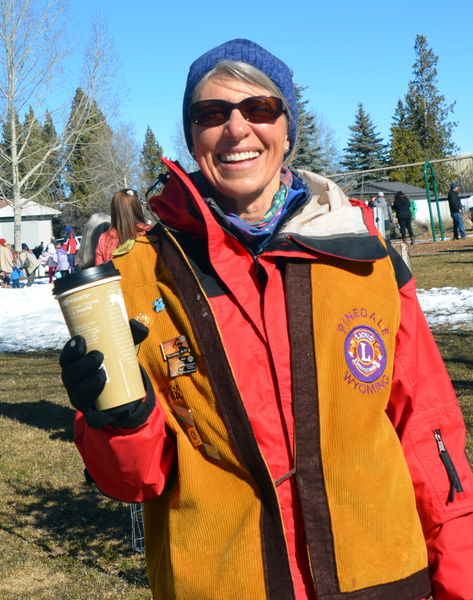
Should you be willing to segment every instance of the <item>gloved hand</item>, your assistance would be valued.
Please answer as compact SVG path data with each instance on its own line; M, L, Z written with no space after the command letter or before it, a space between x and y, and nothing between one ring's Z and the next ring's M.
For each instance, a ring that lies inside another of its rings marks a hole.
M72 404L76 409L83 413L89 426L97 429L110 424L124 428L136 428L144 423L154 407L155 399L153 388L144 369L140 367L146 391L146 400L136 400L117 407L105 410L96 410L95 402L105 386L106 378L105 370L101 367L104 356L99 350L87 351L85 339L81 336L74 336L65 345L61 353L59 361L62 369L62 380ZM131 318L130 325L134 341L136 345L147 337L149 330L145 325Z

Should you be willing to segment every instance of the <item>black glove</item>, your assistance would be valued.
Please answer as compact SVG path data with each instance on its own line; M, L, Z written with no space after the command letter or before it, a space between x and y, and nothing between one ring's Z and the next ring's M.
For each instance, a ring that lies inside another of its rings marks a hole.
M95 403L106 383L106 373L101 367L104 355L98 350L87 351L85 339L78 335L70 339L63 348L59 360L62 371L62 380L72 405L78 410L83 413L89 426L96 429L111 424L118 427L129 428L135 428L143 424L147 419L155 404L155 398L152 386L144 369L140 367L146 391L145 401L137 400L106 410L96 410ZM131 318L130 325L134 341L136 345L147 337L149 330L145 325Z

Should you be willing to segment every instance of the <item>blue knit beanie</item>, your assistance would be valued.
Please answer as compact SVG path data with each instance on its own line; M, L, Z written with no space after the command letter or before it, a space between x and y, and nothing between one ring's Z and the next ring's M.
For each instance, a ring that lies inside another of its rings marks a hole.
M454 182L452 182L450 186L450 187L452 190L456 188L456 187L460 187L458 185L458 183Z
M192 141L190 129L189 107L195 88L204 75L214 68L220 62L225 60L246 62L266 74L279 89L285 99L291 114L292 121L289 135L290 151L295 143L297 128L298 116L297 103L291 71L285 63L259 45L247 39L234 39L212 49L206 52L192 63L189 70L183 102L183 125L185 138L190 151L192 147Z

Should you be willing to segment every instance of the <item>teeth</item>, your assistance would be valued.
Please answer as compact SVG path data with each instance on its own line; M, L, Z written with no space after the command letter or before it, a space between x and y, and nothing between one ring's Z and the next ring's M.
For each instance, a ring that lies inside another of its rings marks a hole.
M248 151L246 152L224 154L223 153L221 157L223 162L234 162L246 160L259 157L260 153L255 151Z

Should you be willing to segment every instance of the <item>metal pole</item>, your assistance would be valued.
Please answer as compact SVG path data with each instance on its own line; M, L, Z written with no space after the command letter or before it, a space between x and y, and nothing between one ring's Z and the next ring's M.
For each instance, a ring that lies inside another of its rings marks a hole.
M439 228L442 241L445 239L443 225L440 210L438 195L438 191L436 182L436 178L434 169L430 162L426 161L423 166L423 173L425 186L427 195L427 199L431 224L433 240L435 243L436 237L435 228L432 211L430 199L430 190L428 180L427 170L428 168L431 176L435 200L437 209L437 213L439 222Z
M430 192L427 175L427 164L429 163L425 162L423 166L424 179L427 197L427 200L429 212L431 227L432 235L434 243L436 240L435 226L433 216L430 199Z

